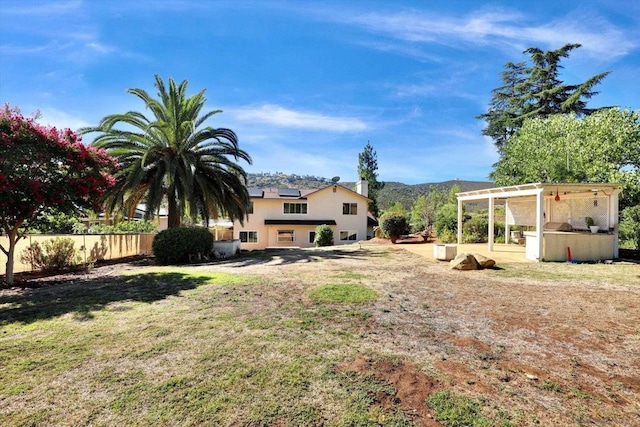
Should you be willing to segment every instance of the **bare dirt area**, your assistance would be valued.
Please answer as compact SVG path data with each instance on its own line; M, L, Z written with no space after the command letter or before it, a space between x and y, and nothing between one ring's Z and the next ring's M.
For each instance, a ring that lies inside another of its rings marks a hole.
M425 400L437 390L449 390L482 401L484 413L514 425L577 425L640 426L640 264L627 263L621 266L629 280L589 279L580 276L558 279L553 275L558 266L543 264L515 267L503 265L497 269L464 272L451 270L447 263L426 259L397 246L365 243L342 248L278 251L247 255L227 261L190 267L196 270L228 272L263 276L275 285L255 295L254 305L275 304L284 298L300 300L309 305L308 290L322 283L357 282L378 291L379 299L365 307L371 315L361 322L354 322L350 332L360 334L354 351L359 355L339 365L336 370L357 372L388 382L397 391L389 403L389 396L377 396L377 405L398 404L411 414L415 423L422 426L439 426ZM137 260L132 263L94 268L89 273L95 278L101 274L112 275L150 262ZM69 277L40 278L39 286L54 284Z
M385 379L398 387L398 397L411 411L418 411L404 396L403 387L413 387L408 395L424 395L415 389L415 384L422 384L426 394L443 387L469 396L485 399L487 409L509 411L515 425L576 425L585 424L629 426L640 425L640 265L628 263L621 267L632 272L630 282L584 281L581 277L565 280L529 278L526 270L555 269L558 265L534 264L519 268L514 278L509 276L510 266L506 265L497 270L470 271L464 272L451 270L446 262L433 261L403 250L401 246L368 244L338 256L323 257L322 251L279 253L263 263L230 262L221 268L233 270L241 269L256 274L296 276L312 282L326 283L329 277L348 271L363 274L359 281L378 290L380 298L373 308L369 329L364 332L363 359L352 361L351 369ZM398 372L412 368L429 380L396 381ZM390 365L375 359L379 354L400 355L408 365ZM425 425L433 425L428 410L417 417Z

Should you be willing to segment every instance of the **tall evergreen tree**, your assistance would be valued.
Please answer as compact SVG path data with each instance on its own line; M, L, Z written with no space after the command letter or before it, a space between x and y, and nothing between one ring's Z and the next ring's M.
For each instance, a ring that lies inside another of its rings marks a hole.
M525 62L515 63L507 62L501 76L503 85L491 91L493 95L488 112L478 117L484 119L488 126L483 130L483 134L492 138L499 148L503 146L505 141L509 139L521 125L522 119L520 115L523 110L526 99L524 95L527 91L526 74L527 70Z
M378 191L385 185L377 180L378 176L377 171L378 169L377 156L376 152L368 141L362 152L358 154L358 166L357 170L359 179L364 179L368 181L368 196L371 200L368 209L377 218L379 213L379 208L377 204L377 199Z
M594 110L587 108L586 101L598 93L592 89L603 80L610 72L604 72L596 75L579 84L566 84L559 79L559 72L563 68L560 64L561 58L567 58L572 50L579 48L581 44L567 44L559 49L551 51L543 51L535 46L522 52L530 56L531 67L527 67L527 63L521 62L516 64L509 62L505 65L506 70L502 74L503 85L492 91L493 96L487 112L477 117L487 122L483 134L491 137L501 153L505 142L519 129L527 118L540 117L544 118L556 113L574 113L580 116L591 114Z
M187 216L194 220L199 215L205 220L223 215L231 219L244 220L249 199L246 183L246 173L237 162L241 160L251 163L250 155L239 148L236 134L231 129L203 127L204 122L220 110L210 111L200 116L205 101L204 90L190 97L186 96L187 80L178 85L170 78L168 88L157 74L155 83L159 99L155 99L142 89L134 88L127 91L142 100L153 115L147 117L138 111L110 115L104 118L97 127L81 129L82 133L98 132L99 136L92 142L95 147L102 148L118 159L119 171L115 174L116 185L107 197L106 210L111 211L118 210L131 215L138 203L146 203L147 220L166 201L168 208L168 224L170 228L180 226L183 217Z

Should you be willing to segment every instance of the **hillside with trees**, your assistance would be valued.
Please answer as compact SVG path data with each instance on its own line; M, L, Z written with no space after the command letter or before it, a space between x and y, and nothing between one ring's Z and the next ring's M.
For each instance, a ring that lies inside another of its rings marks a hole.
M413 205L418 196L428 194L433 187L439 191L447 194L454 185L458 185L463 192L493 187L494 183L487 181L476 181L450 180L437 183L406 184L399 182L385 182L383 187L378 192L378 203L381 210L387 209L396 202L400 202L406 209L410 209ZM282 172L269 173L248 174L248 187L253 188L307 188L312 189L324 187L331 184L333 180L321 177L306 175L286 174ZM357 183L344 181L337 184L353 190Z

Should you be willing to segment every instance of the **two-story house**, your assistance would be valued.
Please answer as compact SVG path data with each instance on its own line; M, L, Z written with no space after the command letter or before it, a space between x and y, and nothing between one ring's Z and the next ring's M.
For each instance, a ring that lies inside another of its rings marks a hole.
M352 191L338 184L332 184L320 189L249 189L250 201L248 220L247 218L242 226L239 221L235 221L233 227L234 239L240 239L242 249L263 249L271 247L314 247L315 230L318 225L327 224L332 228L334 235L334 244L348 244L367 239L368 217L367 207L369 202L367 181L362 180L357 183L357 191Z

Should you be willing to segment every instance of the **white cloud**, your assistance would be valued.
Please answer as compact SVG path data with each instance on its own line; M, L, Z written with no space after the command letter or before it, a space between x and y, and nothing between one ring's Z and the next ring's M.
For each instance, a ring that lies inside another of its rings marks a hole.
M436 95L440 94L442 89L441 85L429 84L423 84L419 85L413 84L415 85L410 85L398 86L397 89L396 96L402 97L419 96L427 96Z
M257 107L250 107L225 110L235 116L237 120L244 121L251 121L265 123L280 127L327 131L330 132L359 132L367 129L368 125L362 119L351 117L331 116L319 113L294 111L274 104L267 104Z
M95 52L102 54L105 54L110 53L116 51L116 49L117 48L94 41L87 43L86 46Z
M17 2L10 6L3 4L3 13L13 15L29 15L48 16L73 12L81 8L83 4L82 0L72 0L68 1L42 1L37 3L32 1L26 2Z
M40 118L36 121L42 125L53 126L59 129L68 128L75 131L80 128L90 126L92 125L82 118L54 108L45 107L40 109Z
M632 37L613 25L603 18L579 12L538 25L527 24L522 14L511 12L493 12L479 11L463 17L455 17L413 10L393 13L354 13L328 18L343 23L359 26L371 32L389 37L389 38L418 45L432 43L453 46L480 45L504 45L515 46L520 49L533 45L544 44L550 47L557 48L569 42L583 44L582 52L591 57L617 58L628 54L640 45L639 37ZM369 44L369 46L387 51L392 44L379 42ZM403 53L417 52L416 56L425 55L422 51L414 47L402 49Z

